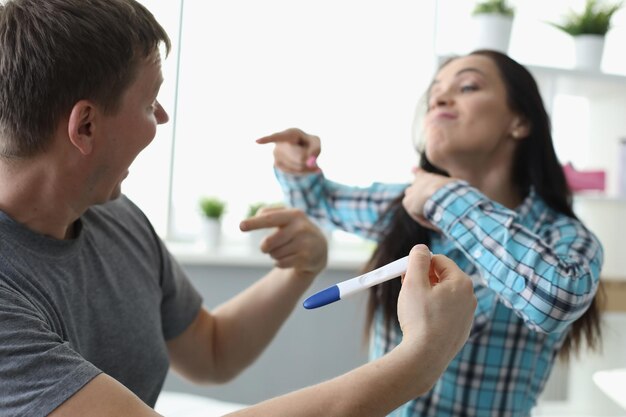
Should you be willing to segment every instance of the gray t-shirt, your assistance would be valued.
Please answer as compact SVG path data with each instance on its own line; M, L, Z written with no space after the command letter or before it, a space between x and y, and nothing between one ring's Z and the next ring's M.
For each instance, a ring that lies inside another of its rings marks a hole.
M198 314L202 301L180 267L168 252L144 215L130 200L123 196L114 201L90 208L77 223L77 238L70 240L58 240L37 234L17 223L0 210L0 416L46 416L102 371L123 384L149 405L153 406L162 387L169 365L165 341L179 335Z

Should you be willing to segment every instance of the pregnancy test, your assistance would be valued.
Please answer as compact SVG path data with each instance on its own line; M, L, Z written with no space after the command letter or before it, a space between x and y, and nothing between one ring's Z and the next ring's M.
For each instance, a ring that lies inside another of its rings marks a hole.
M399 276L406 272L408 264L408 256L406 256L367 273L339 283L323 290L311 296L304 301L303 306L307 309L312 309L324 306L347 297L351 295Z

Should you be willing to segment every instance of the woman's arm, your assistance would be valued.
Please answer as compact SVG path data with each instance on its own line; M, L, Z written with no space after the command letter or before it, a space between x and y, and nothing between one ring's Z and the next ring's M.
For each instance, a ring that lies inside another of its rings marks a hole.
M487 285L499 294L500 299L507 304L534 329L545 332L560 332L585 312L592 301L597 289L603 257L601 243L580 221L558 213L546 206L536 195L531 203L527 201L523 216L491 200L463 181L456 181L441 187L424 205L424 216L454 242L478 268Z
M274 143L274 164L276 177L280 184L284 195L289 205L303 210L322 225L340 229L368 239L378 240L379 232L374 229L375 224L390 202L400 195L409 184L385 184L375 183L368 187L360 187L348 186L327 180L316 161L321 151L321 142L319 137L308 134L299 129L292 128L258 139L257 143L263 144Z
M312 174L300 175L289 174L275 169L276 177L280 184L284 195L290 205L301 209L321 223L368 239L379 240L380 231L376 229L379 218L393 200L403 193L408 184L392 184L374 183L366 187L349 186L328 180L321 171Z

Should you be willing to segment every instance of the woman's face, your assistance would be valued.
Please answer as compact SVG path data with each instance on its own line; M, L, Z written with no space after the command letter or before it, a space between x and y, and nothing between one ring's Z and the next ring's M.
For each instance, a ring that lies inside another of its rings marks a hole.
M486 170L499 164L511 164L517 140L526 135L521 123L520 117L512 112L508 106L505 86L496 65L488 56L472 55L455 59L443 67L436 76L429 90L428 110L424 122L424 131L426 155L432 164L452 174L470 170Z

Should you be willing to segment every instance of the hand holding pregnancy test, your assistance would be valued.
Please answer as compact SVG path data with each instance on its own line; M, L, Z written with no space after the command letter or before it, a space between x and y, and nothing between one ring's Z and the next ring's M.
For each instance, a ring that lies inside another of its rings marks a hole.
M304 301L303 306L307 309L312 309L324 306L347 297L351 295L400 276L407 271L409 255L371 271L356 277L339 283L323 290L311 296Z

